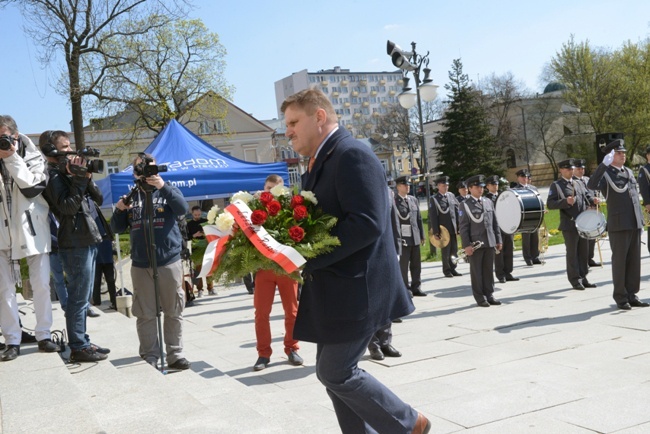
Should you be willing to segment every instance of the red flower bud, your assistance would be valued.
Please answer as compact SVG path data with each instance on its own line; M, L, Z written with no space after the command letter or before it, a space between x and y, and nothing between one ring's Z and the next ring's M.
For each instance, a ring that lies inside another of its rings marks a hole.
M294 220L298 221L302 220L308 216L308 211L306 207L302 205L297 205L294 209L293 214Z
M296 242L300 242L304 237L305 233L304 229L298 226L292 226L288 231L289 235L292 240Z
M282 206L279 201L273 200L266 205L269 215L274 216L278 214L282 207Z
M260 195L260 202L266 206L272 201L274 200L274 199L273 195L269 192L262 192Z
M256 210L252 212L251 218L251 222L256 225L263 225L266 221L268 216L266 212L262 210Z
M304 197L300 195L294 195L291 200L291 202L290 204L291 208L296 208L296 207L304 204Z

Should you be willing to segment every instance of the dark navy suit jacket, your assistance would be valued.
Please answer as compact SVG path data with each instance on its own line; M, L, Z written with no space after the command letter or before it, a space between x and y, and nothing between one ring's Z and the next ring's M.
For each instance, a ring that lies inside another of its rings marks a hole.
M294 339L319 343L340 343L367 338L394 319L409 315L415 309L403 284L395 249L391 218L391 207L383 167L371 149L353 138L345 128L339 128L326 142L320 150L311 173L304 175L303 189L314 193L323 211L339 219L332 232L340 239L341 245L329 253L306 261L304 272L304 281L294 332Z

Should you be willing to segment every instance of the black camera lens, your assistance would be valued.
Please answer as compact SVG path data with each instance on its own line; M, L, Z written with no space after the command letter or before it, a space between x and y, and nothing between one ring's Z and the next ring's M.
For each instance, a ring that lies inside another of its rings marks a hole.
M13 143L15 139L12 136L8 135L1 135L0 138L0 150L10 150Z

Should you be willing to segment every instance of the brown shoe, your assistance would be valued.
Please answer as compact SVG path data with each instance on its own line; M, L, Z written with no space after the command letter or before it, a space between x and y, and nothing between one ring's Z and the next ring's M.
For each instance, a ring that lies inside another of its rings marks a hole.
M412 434L428 434L431 428L431 423L423 414L419 413L414 427L412 431Z

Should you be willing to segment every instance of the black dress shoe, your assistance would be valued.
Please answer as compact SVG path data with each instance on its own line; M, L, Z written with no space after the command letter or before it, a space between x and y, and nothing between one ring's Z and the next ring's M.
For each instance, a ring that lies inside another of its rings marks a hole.
M533 266L533 262L529 260L525 260L526 265L529 266Z
M190 368L191 364L188 360L184 358L181 358L168 365L169 368L177 370L186 370Z
M451 273L454 276L462 276L462 274L457 272L458 271L452 270Z
M92 343L90 343L90 346L92 350L98 353L103 354L109 354L111 350L107 348L104 348Z
M634 300L630 300L629 304L634 307L646 307L650 306L650 304L649 304L638 299L632 299Z
M90 346L85 348L77 350L72 350L70 354L70 362L77 363L96 362L104 360L107 358L107 354L102 354L94 350Z
M506 283L506 278L504 277L500 277L502 278L498 278L498 282L501 283Z
M506 274L506 281L519 281L520 279L516 277L512 276L512 274Z
M478 306L483 307L489 307L490 305L490 303L488 303L488 301L483 300L485 301L477 302L477 304Z
M444 277L448 278L452 278L454 277L453 274L449 273L445 273L444 276Z
M489 305L500 305L503 303L493 298L488 298L487 301Z
M53 352L60 352L61 350L60 346L56 344L50 339L44 339L40 341L38 341L38 347L39 351L44 352L52 353Z
M597 286L597 285L584 280L583 281L583 286L586 288L596 288Z
M596 267L600 266L600 264L595 262L593 259L590 259L588 262L588 266L591 267Z
M391 321L394 323L401 323L404 321L400 318L397 318Z
M0 350L4 350L6 349L6 345L4 343L0 343Z
M384 360L385 357L383 353L380 349L370 349L369 351L371 359L376 360Z
M88 306L87 312L87 316L93 318L98 317L101 315L99 314L89 307Z
M419 289L413 290L412 291L412 292L414 296L425 296L429 295L423 292L418 288Z
M631 310L631 306L630 303L618 303L617 306L619 309L624 310Z
M532 260L532 264L537 265L541 265L542 263L540 259L536 258Z
M270 359L266 357L258 357L258 358L253 368L254 371L260 371L266 368L270 362Z
M295 350L291 350L289 354L288 355L288 359L291 364L295 366L298 366L303 365L304 361L302 357Z
M578 290L584 290L585 288L586 287L581 284L582 283L577 283L572 286L573 289Z
M20 349L19 345L7 345L7 349L5 350L0 358L1 361L11 361L17 358L20 354Z
M401 357L402 353L389 344L390 345L380 347L382 353L387 357Z

